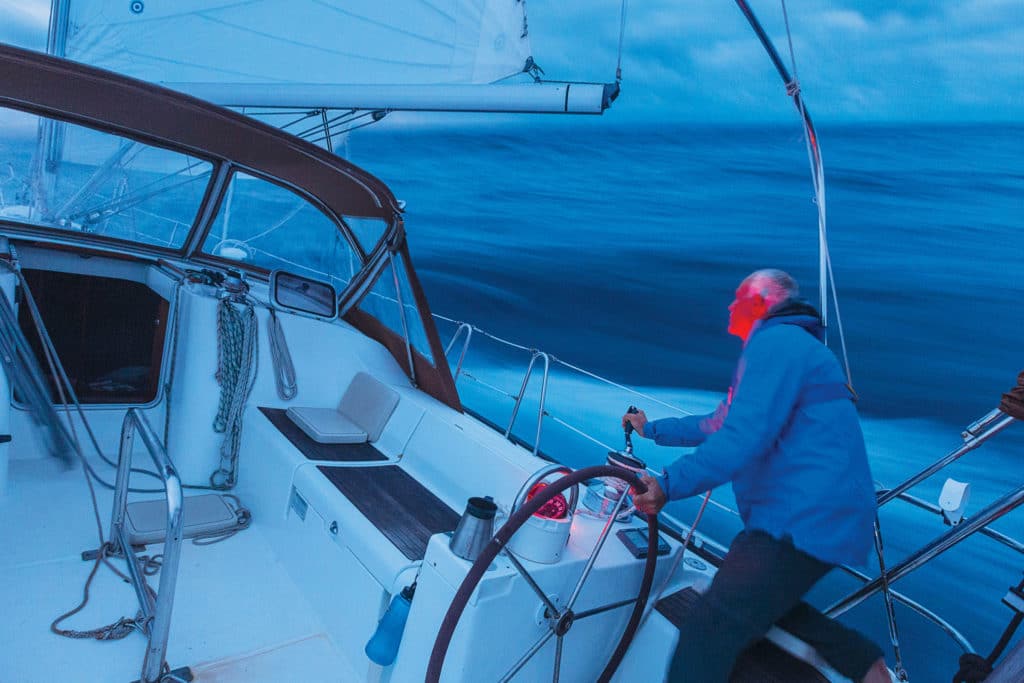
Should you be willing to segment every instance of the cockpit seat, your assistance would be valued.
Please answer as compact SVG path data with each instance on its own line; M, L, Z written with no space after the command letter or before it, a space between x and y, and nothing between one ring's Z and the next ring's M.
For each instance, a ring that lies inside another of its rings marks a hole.
M287 417L309 437L318 443L333 444L356 444L377 441L399 401L398 393L365 372L359 372L354 377L343 395L337 408L305 407L289 407L286 412Z

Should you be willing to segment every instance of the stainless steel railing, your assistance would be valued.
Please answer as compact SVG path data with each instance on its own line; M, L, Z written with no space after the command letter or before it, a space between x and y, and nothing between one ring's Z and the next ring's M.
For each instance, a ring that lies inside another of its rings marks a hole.
M143 616L141 622L149 638L142 667L141 683L156 683L161 677L165 660L181 549L183 496L180 479L162 444L140 410L136 408L129 408L122 427L110 538L114 551L123 553ZM167 503L167 522L159 589L155 596L149 587L129 541L125 525L129 477L136 431L142 441L164 483Z
M464 335L454 379L464 377L512 400L513 404L511 418L504 434L509 439L537 358L543 358L544 364L533 453L538 453L543 419L548 418L584 438L609 450L616 450L589 434L583 429L550 413L545 407L550 362L596 381L669 408L681 414L689 414L686 410L607 379L568 363L541 351L500 338L470 324L434 314L435 318L456 325L456 330L445 350L446 355L452 351L458 339ZM831 615L841 614L873 595L886 589L888 585L923 565L974 533L980 533L1019 553L1024 553L1024 543L992 529L987 525L1024 503L1024 486L993 503L977 514L923 547L904 560L884 570L884 575L874 578L848 566L839 568L865 584L831 606L826 612ZM487 339L530 354L530 360L518 394L513 394L494 386L466 371L464 361L474 332ZM906 493L910 489L1002 431L1016 420L998 410L994 410L966 428L962 435L964 444L937 461L892 488L878 491L878 506L897 499L933 513L942 514L939 507ZM966 652L973 652L974 648L964 635L944 619L923 605L896 591L887 589L891 598L903 604L940 628ZM678 530L690 528L684 523L662 512L668 524ZM704 537L703 542L724 555L726 547ZM711 505L738 516L735 510L712 499Z
M538 358L543 359L544 367L540 390L536 432L533 447L533 454L537 455L540 447L541 433L545 412L544 408L546 397L550 366L550 359L547 353L532 350L531 357L518 394L516 398L515 403L509 423L504 434L506 438L510 437L523 399L525 395L534 366Z

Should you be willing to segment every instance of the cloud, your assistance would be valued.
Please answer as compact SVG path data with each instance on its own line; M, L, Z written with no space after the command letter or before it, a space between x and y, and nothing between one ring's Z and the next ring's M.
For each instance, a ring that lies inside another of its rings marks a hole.
M37 0L0 0L0 41L23 47L35 49L45 49L50 10L50 3Z
M868 30L870 26L867 20L859 12L851 10L831 10L823 13L820 18L823 25L833 28L860 32Z
M863 120L897 116L908 120L1024 120L1024 4L1019 0L960 0L953 2L919 0L806 0L788 5L789 20L800 79L809 107L821 117ZM790 117L792 107L769 60L743 16L730 2L680 2L676 0L647 0L628 4L622 57L623 95L613 107L617 117L732 120L762 114L770 118ZM548 78L612 82L618 62L621 0L562 0L529 4L529 25L535 57ZM44 45L49 3L38 0L0 0L0 40L40 48ZM790 60L785 22L777 3L758 0L751 3L788 68Z

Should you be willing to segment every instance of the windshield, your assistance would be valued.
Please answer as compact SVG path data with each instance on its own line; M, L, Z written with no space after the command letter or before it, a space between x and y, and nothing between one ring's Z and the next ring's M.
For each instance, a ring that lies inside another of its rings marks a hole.
M213 165L208 161L144 144L115 135L4 108L0 113L5 135L0 139L0 219L172 249L183 247L201 205Z
M362 261L344 237L336 223L308 199L288 189L244 172L236 172L233 176L203 246L204 253L272 271L280 269L332 284L338 291L343 290L362 266Z
M0 220L62 231L183 252L202 209L215 166L211 161L135 141L118 135L7 108L0 108ZM345 227L307 196L250 173L234 171L222 196L200 249L205 254L266 271L283 270L328 283L342 292L364 264L364 258L388 230L388 222L380 217L344 216ZM357 248L348 240L359 241Z

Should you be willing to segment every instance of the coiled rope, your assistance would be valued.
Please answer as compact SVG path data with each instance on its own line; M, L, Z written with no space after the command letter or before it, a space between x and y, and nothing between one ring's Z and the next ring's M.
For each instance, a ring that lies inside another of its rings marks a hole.
M58 617L51 622L50 629L54 634L75 639L94 639L104 641L122 639L136 631L146 634L148 630L148 623L141 610L131 619L123 617L108 625L88 630L60 629L59 624L84 609L90 598L90 586L101 564L105 564L118 576L126 582L130 582L129 577L112 566L107 559L112 549L111 543L103 542L99 548L95 562L88 578L83 588L83 599L76 607ZM150 596L155 598L155 593L148 584L144 584L147 592Z
M223 297L218 304L217 323L218 358L217 381L221 388L218 410L213 422L214 432L226 434L221 446L219 467L210 475L210 484L213 489L224 490L233 488L236 482L238 452L240 447L242 420L245 406L254 384L258 367L257 337L258 331L254 305L251 299L243 295Z

